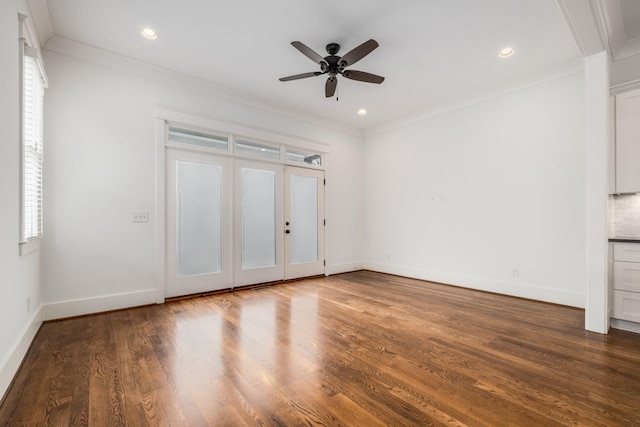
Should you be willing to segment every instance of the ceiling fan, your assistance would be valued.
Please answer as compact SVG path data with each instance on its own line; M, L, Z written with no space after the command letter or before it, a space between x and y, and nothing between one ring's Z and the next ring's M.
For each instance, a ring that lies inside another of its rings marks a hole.
M304 73L281 78L279 80L283 82L317 76L325 74L329 75L325 85L325 93L326 97L331 97L335 94L337 86L337 76L341 75L348 79L371 83L379 84L384 81L384 77L361 71L345 69L354 64L376 49L379 45L375 40L370 39L350 51L341 57L336 55L340 49L340 45L336 43L330 43L326 46L326 50L329 55L324 58L304 44L298 41L293 41L291 44L302 53L316 63L320 65L320 71Z

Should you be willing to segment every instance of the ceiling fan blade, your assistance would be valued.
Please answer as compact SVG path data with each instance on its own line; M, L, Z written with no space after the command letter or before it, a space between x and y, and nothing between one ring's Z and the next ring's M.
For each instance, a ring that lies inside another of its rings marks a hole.
M323 74L320 72L307 72L309 73L305 73L284 77L280 78L279 80L283 82L288 81L306 78L310 77L314 77Z
M340 65L344 67L352 65L370 53L380 45L374 40L370 39L350 51L340 58Z
M297 41L294 41L290 43L302 53L316 63L320 64L324 62L324 58L317 53L301 42Z
M361 71L353 70L346 70L343 72L343 76L349 79L354 80L371 83L379 84L383 82L385 78L381 76Z
M332 76L327 79L327 81L325 87L325 94L327 98L332 97L335 93L337 85L337 78L336 76Z

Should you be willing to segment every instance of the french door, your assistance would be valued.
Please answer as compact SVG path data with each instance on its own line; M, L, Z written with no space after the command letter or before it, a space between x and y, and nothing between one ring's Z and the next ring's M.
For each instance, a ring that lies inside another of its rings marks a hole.
M284 278L283 225L283 165L239 160L235 160L235 177L234 230L235 252L234 257L235 271L234 284L238 286L277 281Z
M285 237L284 241L285 253L285 280L316 275L324 274L324 171L285 166Z
M324 171L287 166L280 164L229 158L201 153L167 149L166 178L166 214L167 222L166 255L166 296L171 297L234 287L324 274Z
M228 288L232 278L231 271L232 259L230 255L231 242L230 197L230 158L177 150L167 150L165 174L166 178L166 297L185 295L207 291Z

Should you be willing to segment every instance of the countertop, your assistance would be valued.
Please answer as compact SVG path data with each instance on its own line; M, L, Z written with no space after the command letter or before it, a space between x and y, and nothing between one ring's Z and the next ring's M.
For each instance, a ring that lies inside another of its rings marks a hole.
M612 236L607 240L610 242L615 242L634 243L640 243L640 237L632 237L616 236Z

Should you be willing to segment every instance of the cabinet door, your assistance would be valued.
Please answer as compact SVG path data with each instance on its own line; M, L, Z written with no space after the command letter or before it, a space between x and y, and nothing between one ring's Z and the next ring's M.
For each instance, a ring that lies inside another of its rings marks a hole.
M614 306L613 317L619 319L636 322L640 322L640 293L614 290Z
M640 142L640 89L616 95L616 193L625 193L640 192Z
M613 275L614 279L614 289L640 293L640 263L614 261L614 271Z
M640 263L640 244L636 243L613 243L613 261L620 261Z

